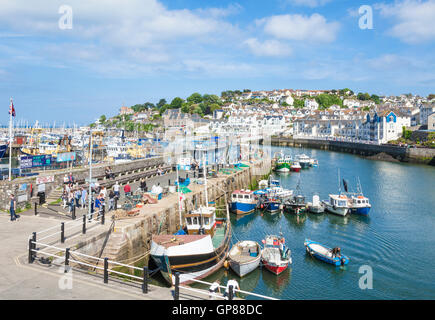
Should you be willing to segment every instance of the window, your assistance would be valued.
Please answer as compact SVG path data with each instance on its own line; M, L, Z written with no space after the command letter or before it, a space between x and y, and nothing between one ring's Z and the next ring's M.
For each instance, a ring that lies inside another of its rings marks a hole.
M245 199L249 199L251 197L249 195L245 195L244 197Z
M194 217L193 220L193 224L197 225L198 223L198 217Z
M188 225L191 225L192 223L192 221L191 217L187 217L186 220Z
M208 217L204 217L204 225L209 225L210 224L210 220L209 222L210 219Z

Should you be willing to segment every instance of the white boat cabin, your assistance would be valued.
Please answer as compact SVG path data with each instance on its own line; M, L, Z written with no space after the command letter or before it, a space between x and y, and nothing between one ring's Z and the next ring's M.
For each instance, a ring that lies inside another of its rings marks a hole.
M213 237L216 227L216 216L215 212L216 208L212 207L205 207L201 206L201 207L195 210L191 211L185 215L185 221L189 236L190 235L210 234Z
M329 202L331 206L340 207L348 207L348 200L349 200L346 195L329 195Z

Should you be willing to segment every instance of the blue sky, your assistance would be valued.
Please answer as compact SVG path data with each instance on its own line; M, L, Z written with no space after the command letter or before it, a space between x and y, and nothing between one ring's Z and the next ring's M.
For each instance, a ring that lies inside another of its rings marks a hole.
M115 115L121 105L131 105L148 101L156 102L161 98L185 97L194 92L220 94L220 91L238 89L265 90L289 88L298 89L328 89L349 87L354 90L385 95L407 93L426 95L435 91L435 27L435 0L359 1L349 0L272 0L268 1L186 0L35 0L31 6L27 0L0 0L0 99L5 109L0 123L7 124L9 99L13 96L18 120L47 122L87 124L102 114ZM361 29L359 25L360 15L358 11L361 5L369 5L373 13L373 29ZM59 8L65 4L72 8L72 29L59 29Z

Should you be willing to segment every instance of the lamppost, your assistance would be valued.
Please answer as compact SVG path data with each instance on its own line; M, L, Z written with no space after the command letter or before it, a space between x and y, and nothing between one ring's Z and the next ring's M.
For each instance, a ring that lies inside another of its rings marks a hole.
M92 198L92 190L91 186L92 182L92 159L93 147L92 134L92 130L90 130L90 142L89 161L89 182L88 207L88 219L91 220L92 214L91 210Z

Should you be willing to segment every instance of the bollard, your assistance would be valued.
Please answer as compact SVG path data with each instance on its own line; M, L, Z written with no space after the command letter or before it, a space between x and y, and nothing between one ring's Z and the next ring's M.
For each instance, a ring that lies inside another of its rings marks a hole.
M29 247L28 258L28 262L29 264L33 263L34 259L33 258L33 253L32 248L33 250L33 245L32 238L30 238L29 241Z
M103 209L101 219L101 224L104 225L105 223L105 211L103 206Z
M86 234L86 214L83 215L83 220L82 233L85 234Z
M234 294L233 287L231 284L229 287L229 294L228 292L229 296L229 300L233 300Z
M104 283L107 284L108 282L108 258L104 258Z
M114 201L114 209L117 210L118 208L117 204L118 200L118 198L119 197L115 196Z
M69 268L70 251L70 248L66 248L65 253L65 266L64 273L67 273Z
M176 272L175 275L175 285L174 296L174 300L179 300L179 272Z
M62 222L61 225L61 243L64 243L65 241L65 231L64 233L65 229L64 226L64 222Z
M148 269L149 268L145 267L143 269L143 279L142 290L144 294L147 294L148 292Z
M72 220L75 220L76 218L76 206L73 206L72 216Z
M37 204L35 201L34 206L34 214L36 217L37 213Z
M168 186L171 186L171 181L172 180L168 179Z

